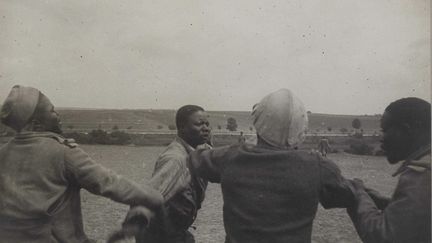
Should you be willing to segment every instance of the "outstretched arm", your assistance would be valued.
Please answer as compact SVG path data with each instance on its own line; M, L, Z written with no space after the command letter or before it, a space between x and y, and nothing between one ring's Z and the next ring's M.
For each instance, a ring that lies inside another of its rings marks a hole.
M379 243L387 243L393 242L392 237L391 231L389 225L388 219L385 213L379 209L373 200L366 191L362 181L358 179L355 179L351 182L353 186L355 191L357 203L353 207L349 207L347 211L361 239L365 242L370 243L374 242Z
M229 160L229 146L215 149L210 149L205 150L201 149L190 153L190 165L192 169L198 176L207 180L213 183L220 183L222 171L223 171L223 164Z
M324 158L319 155L320 165L321 187L319 196L320 198L320 202L324 208L345 208L353 205L355 201L354 196L351 185L348 180L343 177L340 170L336 164L330 160Z
M126 179L97 163L88 156L82 149L76 147L74 148L66 148L65 153L65 165L66 175L68 179L73 181L81 187L94 194L103 196L111 199L117 202L132 205L142 205L154 209L159 208L163 201L161 194L149 186L144 185L142 186Z
M355 205L347 210L361 239L367 243L407 242L430 242L431 238L431 232L430 173L428 177L426 173L422 174L415 171L408 171L399 178L398 184L391 200L384 210L380 210L366 191L362 181L358 179L354 179L352 184L355 189L356 201Z
M381 194L377 191L373 189L366 187L364 187L364 189L376 205L378 209L383 210L385 209L390 202L391 200L391 198L383 195Z

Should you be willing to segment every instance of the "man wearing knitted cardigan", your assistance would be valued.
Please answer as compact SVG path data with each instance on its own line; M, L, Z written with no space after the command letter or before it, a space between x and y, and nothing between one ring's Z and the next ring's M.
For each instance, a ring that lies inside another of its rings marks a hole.
M260 243L311 242L312 225L319 203L325 208L348 207L354 203L354 197L349 183L342 175L336 164L315 152L298 150L297 146L303 141L307 127L307 113L301 101L288 90L283 89L265 96L259 104L255 105L252 115L258 138L258 145L240 144L209 150L199 150L191 153L191 163L196 173L212 182L221 184L224 204L223 209L224 223L226 235L225 243Z

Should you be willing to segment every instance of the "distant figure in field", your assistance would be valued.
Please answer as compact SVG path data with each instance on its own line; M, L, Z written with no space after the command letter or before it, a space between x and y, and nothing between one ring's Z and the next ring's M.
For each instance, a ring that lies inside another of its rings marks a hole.
M118 202L133 206L142 205L156 212L162 203L162 197L160 193L150 187L137 185L109 170L94 161L73 141L62 137L60 118L49 99L37 89L15 85L4 102L0 112L1 122L14 129L17 133L15 137L6 144L0 147L0 242L16 243L31 242L35 243L58 242L88 243L93 241L88 239L84 231L81 210L80 189L83 188L94 194L103 196Z
M191 243L195 242L194 237L188 230L195 220L198 211L204 198L207 185L207 181L197 177L189 164L188 157L190 152L201 146L208 147L211 139L209 124L206 113L203 108L195 105L187 105L180 108L176 114L176 125L178 129L177 137L174 140L157 159L152 177L149 184L161 192L164 198L166 215L162 218L151 223L148 230L137 236L137 242L150 243Z
M242 131L241 131L238 139L238 143L240 144L244 144L246 141L246 139Z
M330 151L331 151L330 145L329 144L329 140L327 138L323 137L322 137L319 142L318 147L318 151L320 152L322 156L326 157L327 153Z
M349 183L342 175L338 167L331 161L324 158L318 153L298 150L294 148L304 140L308 122L305 108L300 100L293 95L291 91L283 89L265 96L254 108L252 115L258 138L257 145L245 144L236 144L231 146L208 150L198 150L191 153L191 162L195 172L203 178L212 182L221 184L224 203L223 209L224 223L226 235L225 243L266 243L311 242L312 227L319 202L326 208L345 207L351 206L354 202L354 196L350 190Z
M381 122L381 126L383 133L382 148L385 152L389 163L394 164L404 161L393 175L400 177L392 198L387 198L377 195L373 197L368 196L367 192L361 180L354 179L353 184L357 202L355 207L350 208L348 212L361 239L367 243L388 243L392 242L399 243L422 243L431 242L431 123L431 104L425 101L417 98L404 98L391 103L385 110Z

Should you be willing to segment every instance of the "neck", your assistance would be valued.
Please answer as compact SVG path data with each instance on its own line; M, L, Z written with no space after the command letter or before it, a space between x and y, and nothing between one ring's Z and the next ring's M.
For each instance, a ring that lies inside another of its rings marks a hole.
M29 123L22 128L20 132L44 132L45 130L42 125L37 124L30 122L32 123Z
M176 134L188 144L195 149L195 148L199 145L195 143L189 139L188 138L188 137L181 133Z

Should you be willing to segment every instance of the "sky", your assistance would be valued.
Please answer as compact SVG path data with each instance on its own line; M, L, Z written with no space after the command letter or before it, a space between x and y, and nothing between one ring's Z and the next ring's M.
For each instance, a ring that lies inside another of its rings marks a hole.
M37 87L58 107L137 109L176 109L185 104L198 104L209 110L249 110L267 94L281 88L289 88L302 100L308 110L317 113L348 114L380 114L390 102L400 98L412 96L430 100L431 90L431 46L430 23L431 8L429 0L325 0L271 0L267 1L247 0L228 1L184 0L146 0L112 1L78 0L73 1L1 0L0 9L0 99L4 100L13 84Z

